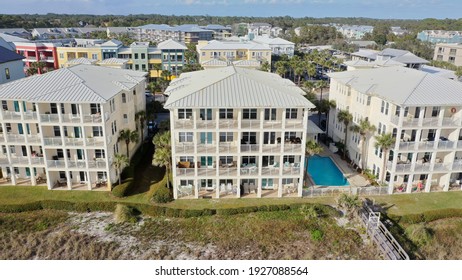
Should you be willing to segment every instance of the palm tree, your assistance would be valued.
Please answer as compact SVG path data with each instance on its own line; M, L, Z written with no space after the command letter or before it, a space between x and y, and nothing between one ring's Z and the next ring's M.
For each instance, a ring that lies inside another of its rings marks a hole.
M313 82L311 81L305 81L303 84L303 86L306 90L307 91L310 93L312 92L315 86Z
M303 67L302 63L299 63L294 69L294 79L295 81L295 76L298 76L298 80L297 85L300 86L300 84L301 78L305 70Z
M282 77L285 78L285 75L287 71L287 62L285 61L280 60L275 63L276 73Z
M387 161L389 156L389 152L391 148L395 143L395 139L391 133L385 133L387 134L382 134L375 137L376 140L375 147L378 148L382 149L383 153L383 161L381 179L381 183L383 184L385 180L386 161Z
M325 88L329 85L326 81L322 80L320 80L315 83L315 87L316 89L320 89L320 100L324 99L323 98L322 94L323 92L323 88Z
M306 61L305 64L306 71L308 75L309 79L310 78L316 74L316 68L314 64L310 61Z
M455 72L456 77L457 75L457 77L459 81L462 76L462 67L460 66L458 67L457 68Z
M152 65L152 69L156 71L157 73L157 77L160 77L159 71L163 70L162 69L162 65L161 63L157 63Z
M171 135L169 130L165 132L157 135L153 138L153 143L155 146L155 152L154 152L152 164L157 166L166 167L167 182L167 186L169 189L169 172L171 168Z
M308 140L307 140L305 148L306 158L306 165L305 169L306 171L305 175L308 171L308 168L309 158L314 155L319 154L323 151L323 147L314 140L310 139Z
M120 186L121 182L121 169L124 167L129 165L129 162L128 157L122 154L115 154L114 156L114 160L112 164L117 171L119 176L118 181Z
M331 110L336 108L336 101L334 100L328 100L329 106L329 110L330 111L326 112L326 131L328 136L329 136L328 133L329 120L330 112Z
M137 131L132 131L129 129L124 129L126 130L121 130L119 134L118 141L125 141L127 153L127 157L128 159L130 158L129 153L129 146L130 142L138 142L139 136Z
M348 214L349 218L352 219L356 210L361 206L361 202L358 196L356 195L348 195L344 193L342 194L341 194L337 201L338 207L344 209L346 214Z
M344 126L345 124L345 129L344 131L345 135L344 140L343 157L345 160L346 156L348 131L348 127L353 118L352 114L347 110L340 110L337 116L339 122L343 122Z
M144 129L146 117L146 112L143 110L138 112L135 115L135 120L138 120L140 125L141 133L141 140L144 140Z
M367 167L367 149L368 139L369 133L373 133L376 129L376 127L370 123L367 119L364 119L360 120L359 125L355 125L351 127L351 130L356 133L359 133L361 137L362 146L361 150L362 158L361 166L363 174L365 172L364 171Z

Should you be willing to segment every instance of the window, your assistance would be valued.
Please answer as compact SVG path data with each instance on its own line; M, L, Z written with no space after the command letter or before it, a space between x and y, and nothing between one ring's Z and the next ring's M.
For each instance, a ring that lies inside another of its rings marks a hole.
M60 59L64 59L64 53L59 53L59 57Z
M55 103L50 103L50 108L51 114L56 114L58 113L57 104Z
M440 107L433 107L432 110L432 117L437 117L439 113L440 109Z
M285 135L285 139L292 139L296 138L296 132L285 132L284 137Z
M382 130L382 126L381 122L379 122L377 127L378 131L377 130L378 134L382 134L381 131L382 133L381 128Z
M243 119L257 119L257 109L243 109Z
M212 109L200 109L200 116L201 120L212 120Z
M145 59L146 58L145 53L142 53L141 55L141 59Z
M200 143L203 144L212 144L213 142L213 133L211 132L201 132L200 135Z
M127 124L128 122L128 115L127 114L123 114L124 123Z
M178 109L178 118L181 119L190 119L192 116L192 109Z
M449 61L451 63L455 63L455 57L453 56L449 56L448 62Z
M256 156L243 156L242 159L242 164L256 164Z
M9 68L5 68L5 75L7 80L10 79L10 72Z
M101 126L94 126L93 129L93 137L102 137L103 135L103 131Z
M389 104L390 103L386 102L385 111L385 115L388 115L389 108Z
M100 111L100 104L97 104L94 103L90 104L90 106L91 114L95 114L100 113L101 109ZM112 105L112 102L110 102L110 105Z
M95 158L105 158L105 150L103 149L96 149L95 152Z
M233 132L220 132L220 136L219 134L220 140L218 141L223 142L232 142L233 140Z
M219 115L220 119L233 119L233 109L219 109Z
M283 157L283 162L286 163L286 162L293 163L295 162L295 156L293 155L287 155Z
M193 142L193 132L179 132L179 142Z
M106 172L99 171L98 170L97 175L98 180L106 181L107 179L107 177Z
M381 103L381 113L384 113L385 109L385 101L382 100Z
M139 70L139 65L137 63L135 66L135 70Z
M7 132L11 132L12 128L11 127L11 123L6 123L5 126L6 126L6 130Z
M286 119L297 119L297 109L295 108L287 108L286 111Z
M92 59L97 60L98 60L98 54L92 54Z
M122 93L122 103L126 103L127 102L126 98L126 94L124 93Z
M242 135L242 140L243 144L256 144L256 132L243 132Z
M231 164L233 161L233 157L231 156L220 156L219 159L222 165L223 164Z
M395 115L398 116L400 115L401 107L400 106L396 106Z
M276 120L276 114L277 116L276 112L277 112L275 108L271 108L273 109L265 109L265 114L264 119L267 120Z
M8 106L7 101L3 100L2 101L2 106L3 110L8 110Z
M138 59L138 53L135 53L134 55L134 59Z
M58 136L57 137L61 136L61 134L60 127L58 126L54 126L53 128L54 132L54 136Z

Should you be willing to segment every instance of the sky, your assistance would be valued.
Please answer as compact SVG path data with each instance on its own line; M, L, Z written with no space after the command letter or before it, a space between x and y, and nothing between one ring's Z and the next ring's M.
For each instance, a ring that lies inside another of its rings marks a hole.
M274 16L309 17L362 17L388 19L457 18L462 17L462 0L456 0L0 0L0 14L44 14L48 13L71 14L92 14L101 15L110 14L117 15L140 14L187 15L235 16L244 16L267 17Z

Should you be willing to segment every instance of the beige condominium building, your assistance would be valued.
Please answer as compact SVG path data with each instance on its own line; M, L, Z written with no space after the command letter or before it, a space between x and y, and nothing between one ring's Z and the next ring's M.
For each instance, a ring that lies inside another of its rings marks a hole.
M338 110L347 110L353 115L353 122L350 127L363 119L367 119L378 129L373 133L369 133L366 142L367 151L364 156L361 152L362 142L359 134L349 131L346 143L350 158L360 167L365 159L367 168L381 180L387 182L389 193L423 191L423 192L457 190L461 190L462 169L462 83L429 73L403 67L385 67L363 70L349 71L329 74L331 79L329 99L336 101L337 109L331 111L329 122L329 135L336 141L344 141L345 126L337 118ZM392 146L389 157L385 161L385 178L382 178L385 153L382 149L375 147L375 135L391 133L396 140Z
M170 112L172 141L173 185L175 198L224 197L265 197L302 196L302 188L304 172L306 131L309 109L314 107L303 95L303 91L290 81L272 73L230 66L225 67L181 74L179 78L173 81L166 91L169 96L165 106Z
M451 63L457 66L462 66L462 44L458 43L438 43L440 44L436 44L434 52L434 57L433 59L437 61L443 61Z
M130 70L116 69L92 65L77 65L39 75L35 75L5 84L0 86L0 97L2 105L0 112L0 165L3 177L8 185L31 185L46 184L49 189L82 189L86 190L101 189L110 189L111 183L117 181L118 175L112 164L116 153L126 154L125 144L118 145L119 132L124 129L136 130L135 113L145 109L145 73ZM139 143L131 143L129 147L131 156Z

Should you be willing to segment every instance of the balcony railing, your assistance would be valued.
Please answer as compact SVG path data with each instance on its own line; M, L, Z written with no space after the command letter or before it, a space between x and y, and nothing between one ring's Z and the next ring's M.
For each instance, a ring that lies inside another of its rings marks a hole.
M300 173L300 168L299 166L297 167L292 166L288 167L283 166L282 169L283 176L284 175L299 175Z
M8 142L12 142L25 143L26 140L25 135L21 134L6 134L6 139Z
M106 160L107 159L101 158L103 159L90 160L86 161L88 162L88 168L101 169L105 169L107 167Z
M3 120L21 120L21 114L20 112L10 111L3 111L2 113L3 117Z
M280 153L281 151L281 144L263 144L262 148L264 153Z
M194 153L194 143L190 142L185 142L181 143L177 143L175 146L175 149L176 153Z
M83 118L84 123L100 123L102 122L102 118L100 114L93 114L89 115L84 115ZM108 118L108 114L106 114L106 121Z
M262 175L279 175L280 168L278 167L273 167L269 166L267 167L262 167Z
M29 164L29 158L27 157L11 157L11 164Z
M282 122L280 121L264 121L263 124L263 128L266 129L281 129L282 127Z
M62 146L63 142L61 137L47 137L45 138L44 139L44 145L47 146Z
M77 114L63 114L62 116L63 122L68 123L80 123L81 121L81 115Z
M461 119L459 118L447 117L442 119L442 121L441 126L446 127L455 127L460 125L461 123ZM425 118L421 119L422 123L422 127L436 127L440 126L440 119L436 117L432 117L434 118ZM420 119L412 117L404 117L403 120L402 126L405 127L412 127L419 126L419 120ZM399 123L399 117L397 116L392 116L391 118L391 122L396 125L400 124Z
M241 128L246 129L259 129L261 126L261 121L259 120L242 120L241 123Z
M259 150L260 145L258 144L241 144L241 152L258 152Z
M71 168L86 168L86 162L87 161L83 160L70 161L72 160L68 161L68 167Z
M31 157L31 164L34 165L44 165L45 163L45 159L42 157Z
M237 151L237 145L235 143L231 142L220 142L219 145L219 152L222 153L236 153Z
M197 152L200 153L215 153L216 151L216 145L214 144L197 144Z
M84 139L82 138L65 138L65 145L68 146L83 146L84 144Z
M237 167L220 167L219 170L219 175L222 176L236 176L237 174Z
M197 168L198 172L198 176L216 176L216 168L210 167L200 167L202 168Z
M197 128L200 129L216 129L216 120L197 120Z
M222 129L234 129L238 127L238 122L237 120L229 119L220 119L219 122L219 128Z
M193 168L176 168L176 172L177 176L194 176L195 172L195 169Z
M57 114L40 114L40 121L43 122L56 122L56 123L60 122L59 119L59 115Z
M451 149L451 151L454 147L455 143L454 141L441 141L441 139L438 143L438 149Z
M303 121L301 120L287 120L285 126L288 129L303 129Z
M284 152L287 153L301 153L302 149L302 145L300 144L284 144Z
M104 144L104 137L91 137L86 139L86 145L89 146L93 146L102 147Z
M65 168L65 160L47 160L47 167L50 168Z
M184 119L180 120L176 120L174 124L174 128L177 129L192 129L194 128L193 123L194 122L190 119Z

